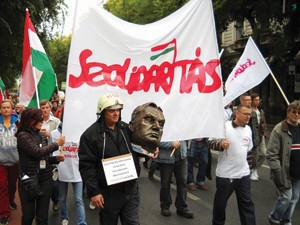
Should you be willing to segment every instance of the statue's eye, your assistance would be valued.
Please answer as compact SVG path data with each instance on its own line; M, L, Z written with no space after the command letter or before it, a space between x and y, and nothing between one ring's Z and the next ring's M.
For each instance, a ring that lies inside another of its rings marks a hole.
M164 127L164 123L166 122L162 121L160 123L159 121L159 125L162 129Z
M149 123L153 123L154 118L152 117L146 117L145 116L144 121Z

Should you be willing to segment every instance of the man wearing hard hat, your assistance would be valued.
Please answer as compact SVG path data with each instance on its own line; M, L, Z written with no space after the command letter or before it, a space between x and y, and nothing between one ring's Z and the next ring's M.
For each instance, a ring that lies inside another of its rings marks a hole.
M140 173L140 169L138 156L132 149L130 138L130 132L127 124L121 120L121 111L123 108L123 102L117 94L107 94L100 97L98 102L97 113L99 117L96 122L91 125L82 135L80 139L79 154L79 168L82 178L85 183L88 195L91 199L93 205L100 209L100 224L111 225L117 225L119 217L123 225L139 225L139 193L137 183L137 178Z

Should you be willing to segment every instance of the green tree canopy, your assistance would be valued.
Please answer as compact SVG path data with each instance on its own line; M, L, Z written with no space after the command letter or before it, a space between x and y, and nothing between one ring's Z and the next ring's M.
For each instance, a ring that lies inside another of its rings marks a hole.
M54 70L56 74L58 84L60 90L61 88L60 86L62 81L66 81L67 69L68 59L70 47L71 39L71 35L67 36L57 36L49 42L49 49L48 56L52 64Z
M46 40L50 38L54 28L64 22L61 16L66 14L66 5L64 4L64 0L32 0L22 1L0 0L0 30L1 34L0 45L1 50L0 71L0 75L7 88L12 88L17 77L21 75L22 67L23 38L24 32L25 9L28 8L31 16L31 20L35 27L46 51L46 53L48 48Z
M294 0L286 1L286 5L284 6L282 0L266 0L262 1L256 0L252 1L236 0L213 0L216 20L216 24L219 38L224 30L225 31L231 22L236 21L241 23L246 19L250 24L253 32L253 36L263 55L272 58L272 61L277 63L280 62L281 66L286 67L287 64L294 60L295 56L300 50L300 0ZM262 38L268 38L268 44L264 46L259 46ZM294 3L298 3L298 7L292 7ZM283 7L285 7L285 11L283 12Z
M178 9L185 4L189 0L109 0L105 5L104 3L104 8L109 11L116 16L126 21L138 24L145 24L149 23L154 22L167 16Z

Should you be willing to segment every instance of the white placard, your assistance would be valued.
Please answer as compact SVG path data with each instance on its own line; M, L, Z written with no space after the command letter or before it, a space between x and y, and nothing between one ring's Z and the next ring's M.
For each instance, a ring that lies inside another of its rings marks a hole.
M104 172L106 177L107 185L111 185L123 182L134 179L137 179L137 174L133 158L131 154L126 154L124 155L123 155L102 160L102 164L104 169Z

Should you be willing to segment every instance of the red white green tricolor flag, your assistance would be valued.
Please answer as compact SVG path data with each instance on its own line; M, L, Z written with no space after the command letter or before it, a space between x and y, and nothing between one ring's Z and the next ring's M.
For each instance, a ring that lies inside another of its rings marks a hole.
M6 87L1 78L0 79L0 102L2 102L5 98L5 89Z
M20 88L20 101L24 106L32 108L35 107L39 107L39 101L43 99L50 99L56 87L56 76L48 57L47 56L40 40L30 19L28 10L26 10L25 26L24 31L23 54L22 80Z

